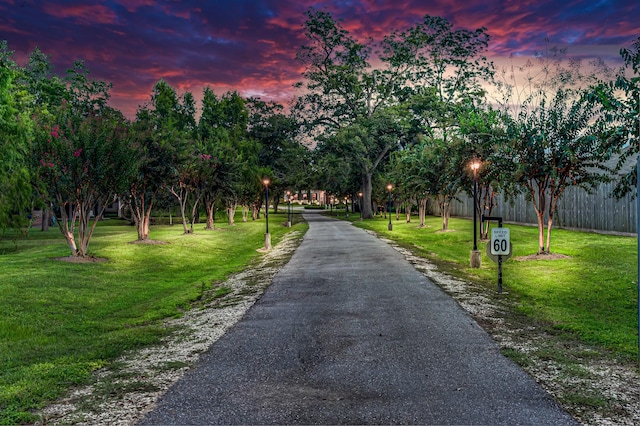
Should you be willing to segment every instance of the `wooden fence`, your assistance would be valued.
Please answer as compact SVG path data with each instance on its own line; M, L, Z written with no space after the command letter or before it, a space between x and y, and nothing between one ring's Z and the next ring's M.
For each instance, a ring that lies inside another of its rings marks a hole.
M554 217L554 227L563 228L622 233L637 233L637 203L631 194L622 199L618 200L610 196L615 183L601 184L596 191L591 194L582 189L573 187L567 188L558 202L557 211ZM500 194L497 198L497 205L492 212L492 216L501 216L505 222L536 224L537 220L533 206L522 194L512 201L505 200ZM473 217L472 199L463 193L458 196L459 201L453 201L451 207L451 215L461 217ZM438 206L433 203L434 214L439 214Z

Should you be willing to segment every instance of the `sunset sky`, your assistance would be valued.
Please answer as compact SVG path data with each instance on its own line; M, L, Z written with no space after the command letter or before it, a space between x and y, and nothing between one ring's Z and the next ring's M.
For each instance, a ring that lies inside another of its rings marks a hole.
M20 64L36 46L51 57L56 72L61 74L77 59L84 59L93 77L114 83L111 104L132 118L138 105L148 102L153 84L163 77L181 94L189 90L199 100L204 86L209 86L219 95L228 90L237 90L244 96L254 96L285 103L294 96L293 84L301 79L301 68L294 58L298 48L304 41L302 26L305 11L312 7L332 12L355 37L371 36L378 39L396 29L403 29L417 22L426 14L445 17L457 28L475 29L484 25L491 36L490 55L499 66L509 55L526 56L543 49L545 37L554 45L568 47L569 56L600 57L609 61L619 61L618 51L640 36L640 0L398 0L213 0L209 1L145 0L108 0L98 1L56 0L0 0L0 40L7 40Z

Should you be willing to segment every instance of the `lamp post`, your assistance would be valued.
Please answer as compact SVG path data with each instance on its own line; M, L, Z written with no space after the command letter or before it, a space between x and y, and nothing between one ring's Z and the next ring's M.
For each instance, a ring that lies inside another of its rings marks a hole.
M289 191L288 190L286 194L287 196L287 203L288 201L287 207L288 205L287 214L287 227L291 227L292 223L291 211L291 192Z
M473 178L474 182L473 193L473 249L470 255L470 266L473 268L480 268L481 264L481 255L478 249L477 244L477 176L477 171L481 164L479 160L475 159L470 166L473 171Z
M359 199L359 204L360 216L360 220L364 219L363 218L363 214L362 210L363 206L363 201L362 196L363 198L363 193L361 192L358 193Z
M345 208L345 217L347 217L347 219L349 215L348 214L348 197L345 196L344 198Z
M269 231L268 210L269 206L268 193L268 186L270 182L268 178L263 179L263 183L265 187L265 209L266 229L264 247L265 250L270 250L271 246L271 240Z
M387 185L388 195L388 206L387 210L389 219L388 226L388 230L391 231L393 227L392 225L391 216L391 195L392 185L390 184Z

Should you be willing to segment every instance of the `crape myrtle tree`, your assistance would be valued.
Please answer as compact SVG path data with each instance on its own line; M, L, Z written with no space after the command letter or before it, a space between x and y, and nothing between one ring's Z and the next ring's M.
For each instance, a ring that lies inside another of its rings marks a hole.
M425 146L422 144L417 144L406 149L395 152L390 163L390 175L394 181L398 183L398 188L402 191L408 206L406 212L406 222L410 223L411 206L415 201L418 205L419 227L425 227L426 213L430 187L427 181L427 164L424 157L425 153Z
M1 154L0 159L0 230L11 228L17 229L26 224L26 217L25 213L32 202L29 167L29 140L32 134L33 126L30 114L30 96L24 91L24 86L18 83L22 72L11 58L12 54L9 50L6 42L0 40L0 150Z
M222 131L223 153L224 158L223 162L234 170L226 190L222 192L222 199L227 217L228 224L232 226L235 222L235 214L242 201L244 189L246 191L245 179L256 175L258 144L251 139L248 133L249 118L250 114L246 101L236 92L227 92L221 99L219 112L221 120L219 127Z
M77 61L67 75L68 86L67 95L61 105L51 108L51 114L39 116L39 135L35 138L32 159L37 181L43 198L57 207L59 214L58 226L66 240L73 257L86 257L93 232L106 207L129 183L131 172L134 168L128 123L120 112L106 106L110 86L103 81L89 80L82 61ZM94 217L92 224L89 219L93 213Z
M427 193L431 194L435 199L440 211L442 222L442 230L449 230L450 208L451 203L463 186L465 176L464 169L465 165L464 142L458 138L452 138L447 142L437 138L428 138L420 148L424 177L427 184Z
M206 230L214 230L214 225L216 204L222 199L223 194L231 192L234 186L234 182L238 181L241 171L236 163L235 150L231 144L229 134L235 126L232 119L228 118L227 107L238 94L227 93L222 99L218 98L208 86L203 92L202 113L198 124L197 137L198 150L200 158L200 173L203 179L202 190L202 197L206 214Z
M194 144L194 139L196 131L195 114L195 101L191 92L186 92L183 96L179 97L174 89L165 80L161 80L155 85L152 100L154 107L154 114L156 121L156 132L174 148L175 160L173 164L175 168L175 173L172 180L166 182L168 190L178 201L184 233L188 234L193 232L193 224L201 194L198 190L200 181L197 171L197 164L200 159Z
M536 212L538 228L538 254L549 254L551 246L551 230L558 201L567 187L576 186L590 190L609 180L611 170L604 165L610 159L613 151L612 140L606 137L606 123L596 119L602 114L596 103L589 99L584 90L576 92L570 89L559 88L548 94L543 94L540 103L536 105L524 104L519 114L507 126L508 143L503 145L501 170L505 172L504 180L511 179L531 202ZM546 226L546 243L544 232Z
M176 93L164 80L160 80L154 86L149 104L141 106L138 110L132 128L135 136L136 162L134 169L135 173L134 178L124 193L123 198L130 208L136 227L139 241L149 241L151 213L159 198L162 191L166 191L171 183L176 181L178 176L178 165L185 159L184 137L177 129L179 118L179 106Z
M611 138L610 122L604 119L608 113L590 86L602 76L610 75L605 63L595 61L592 68L582 66L580 60L572 59L565 65L563 60L564 50L552 47L539 57L540 67L529 63L520 69L524 82L518 85L514 69L498 88L503 97L500 102L506 118L506 143L502 145L499 154L494 156L495 164L501 172L502 189L509 197L522 192L531 203L536 213L538 229L538 254L549 254L551 249L551 232L558 201L567 187L576 186L590 191L611 178L611 170L605 165L615 150L615 138Z

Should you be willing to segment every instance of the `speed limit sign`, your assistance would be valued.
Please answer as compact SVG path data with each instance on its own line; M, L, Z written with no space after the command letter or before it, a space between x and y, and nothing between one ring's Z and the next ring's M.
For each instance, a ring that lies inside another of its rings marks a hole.
M492 231L490 244L491 254L494 255L509 255L511 247L510 240L510 232L509 228L493 228Z

